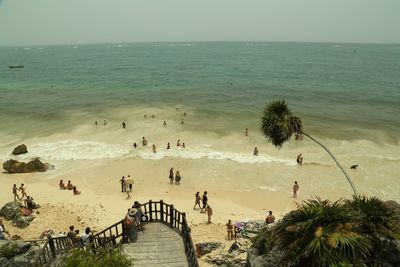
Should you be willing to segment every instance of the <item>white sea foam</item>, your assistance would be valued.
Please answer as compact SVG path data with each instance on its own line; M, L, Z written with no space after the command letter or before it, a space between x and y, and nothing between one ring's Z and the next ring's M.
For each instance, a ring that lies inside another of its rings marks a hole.
M254 156L248 153L244 153L224 151L216 151L204 145L187 148L159 149L156 154L151 151L151 145L147 147L138 147L137 149L131 148L127 145L111 144L89 141L66 140L52 143L42 143L29 146L29 153L15 157L18 159L25 160L34 157L39 157L48 160L82 160L111 159L137 157L152 160L159 160L168 157L174 158L195 159L228 160L243 163L272 163L288 165L297 165L291 160L282 159L267 155ZM1 158L6 159L10 156L4 156Z

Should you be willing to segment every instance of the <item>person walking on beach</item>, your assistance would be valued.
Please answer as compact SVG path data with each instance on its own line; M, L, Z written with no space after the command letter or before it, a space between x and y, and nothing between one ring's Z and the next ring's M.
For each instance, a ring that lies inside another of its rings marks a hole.
M18 190L17 186L15 185L17 184L14 184L12 190L14 197L14 202L18 200L16 199L21 200L17 192Z
M167 149L170 149L170 143L168 141L167 145Z
M269 211L269 215L267 216L265 220L267 225L268 224L274 223L275 219L275 217L276 216L272 215L272 211Z
M132 192L134 182L130 175L128 175L127 178L126 182L129 190L126 191Z
M211 220L211 216L213 215L213 211L210 205L207 205L206 208L206 213L208 217L208 222L209 224L212 223Z
M227 227L228 240L232 240L234 237L233 225L230 219L229 219L226 225Z
M143 146L147 146L147 141L144 136L143 138L142 136L142 144Z
M198 191L195 195L195 204L193 208L195 211L196 207L197 206L198 206L200 210L201 208L200 201L201 199L200 194Z
M121 187L121 192L125 192L126 190L126 183L125 176L122 176L121 181L120 179Z
M25 185L24 187L24 184L20 184L22 185L19 187L19 191L21 192L22 196L21 195L20 199L24 199L22 198L27 197Z
M155 153L156 153L156 147L153 143L152 148L152 152Z
M296 198L298 196L299 186L297 182L296 180L293 186L293 198Z
M300 153L297 157L296 161L299 166L301 166L303 161L302 153L301 155Z
M245 131L245 136L248 136L248 128L246 128Z
M204 191L202 198L202 202L203 206L200 211L200 213L206 212L204 211L207 206L208 202L207 191Z
M174 174L173 170L175 169L171 168L169 174L170 184L173 184L174 178Z
M259 152L256 146L254 149L253 155L256 156L260 155L259 154Z
M122 128L125 129L126 128L126 124L123 120L122 124Z
M181 176L179 171L177 171L175 177L175 184L179 185L181 180Z

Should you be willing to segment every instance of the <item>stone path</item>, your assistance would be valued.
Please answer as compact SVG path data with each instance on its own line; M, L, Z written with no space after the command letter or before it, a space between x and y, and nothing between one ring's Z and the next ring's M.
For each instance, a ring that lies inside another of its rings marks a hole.
M188 267L187 257L185 253L183 239L179 234L167 226L161 223L149 223L145 225L145 230L138 233L138 240L134 243L123 245L123 252L134 259L133 266L143 266L150 267L154 266L183 267Z

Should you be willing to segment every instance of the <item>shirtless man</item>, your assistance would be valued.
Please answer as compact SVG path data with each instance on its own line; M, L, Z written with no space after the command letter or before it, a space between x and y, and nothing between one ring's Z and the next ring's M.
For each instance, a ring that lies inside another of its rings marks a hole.
M299 190L299 186L296 180L295 183L293 186L293 198L296 198Z
M14 201L18 200L16 199L20 200L20 198L17 192L18 190L17 186L15 185L17 184L14 184L12 190L14 197Z
M272 211L269 211L269 215L267 216L265 220L267 225L268 224L274 223L275 219L275 217L276 216L272 215Z
M20 188L19 186L19 192L20 190L22 195L20 199L24 199L22 198L27 197L25 185L24 187L24 184L21 184Z
M302 154L300 154L298 155L296 160L297 164L301 166L303 161L303 159Z

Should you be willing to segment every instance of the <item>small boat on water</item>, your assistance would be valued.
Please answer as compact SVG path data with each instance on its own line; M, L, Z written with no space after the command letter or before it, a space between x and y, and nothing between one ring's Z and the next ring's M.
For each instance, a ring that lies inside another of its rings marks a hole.
M9 65L9 68L24 68L24 65L20 64L12 64L14 65Z

